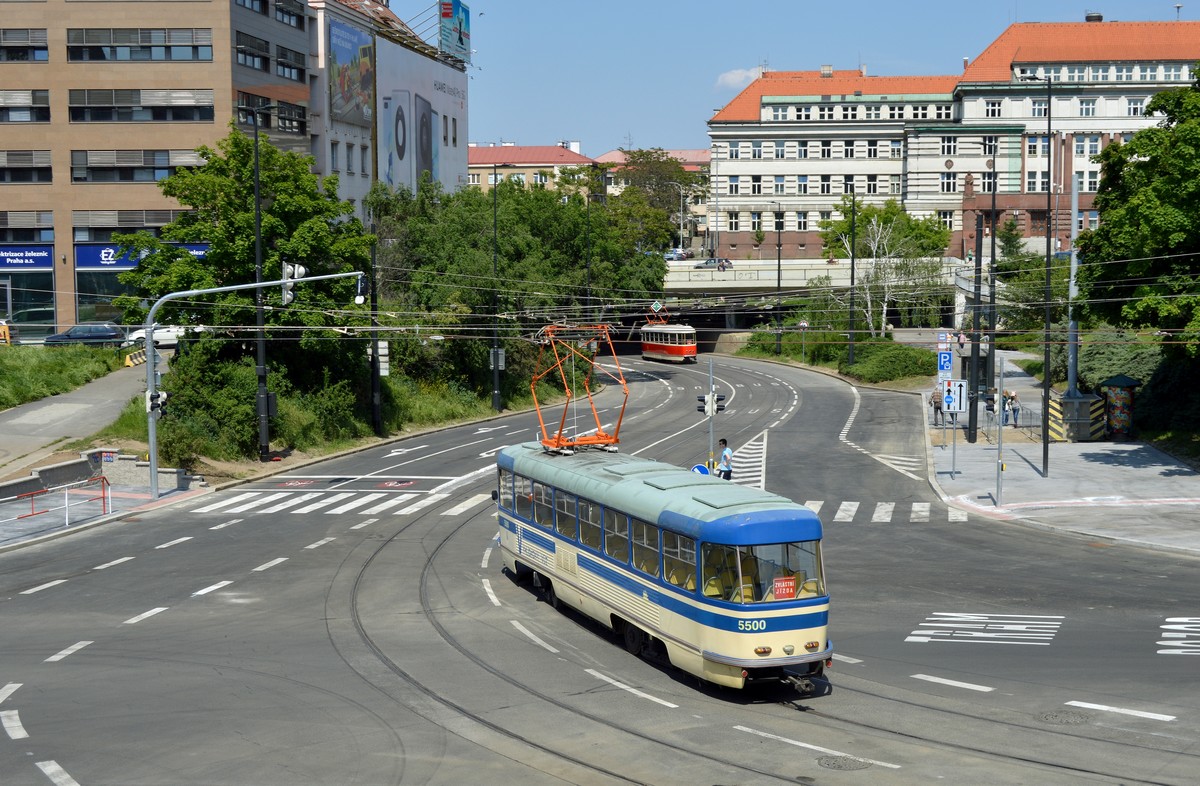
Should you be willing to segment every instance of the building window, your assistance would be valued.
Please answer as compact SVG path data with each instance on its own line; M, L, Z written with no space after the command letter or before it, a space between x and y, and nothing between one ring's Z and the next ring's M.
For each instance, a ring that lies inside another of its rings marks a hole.
M786 146L784 141L776 141L774 144L774 159L784 159L786 156Z
M242 66L264 72L269 72L270 56L270 45L268 41L238 31L236 35L236 62Z
M842 108L842 120L858 120L858 107L855 105L844 105Z
M761 195L763 191L762 176L760 175L753 175L751 178L751 195Z
M1048 155L1049 149L1049 140L1047 136L1028 136L1027 143L1027 154L1030 156L1044 156Z
M330 171L335 172L340 172L340 143L337 141L332 141L330 145Z
M479 173L468 173L468 184L477 186L481 185L481 178Z
M86 123L91 122L212 122L214 118L214 102L212 89L166 89L74 90L68 92L70 122Z
M1048 190L1049 184L1049 171L1041 171L1029 170L1027 173L1026 191L1029 193L1044 192Z
M1032 117L1041 117L1043 118L1047 116L1048 104L1046 99L1032 99Z
M347 143L346 148L346 170L348 174L354 174L354 167L355 145Z
M67 32L67 60L71 62L99 61L110 62L153 62L168 61L183 62L190 61L211 62L213 58L212 31L207 28L116 28L69 28Z
M785 229L785 212L775 211L773 214L773 228L779 233Z
M1085 70L1083 66L1067 66L1067 82L1083 82L1085 78Z
M796 224L796 229L799 231L808 231L808 213L803 211L795 212Z
M1158 75L1158 66L1154 65L1141 65L1139 68L1139 77L1140 81L1157 81Z
M739 213L735 212L727 212L727 230L735 232L740 230Z
M832 158L832 141L828 140L823 140L820 144L820 157L823 159L827 159Z
M52 183L51 150L0 150L0 184Z
M799 121L807 121L811 120L811 107L807 106L795 106L796 119Z
M808 194L808 175L798 175L796 181L798 195L804 195Z
M985 118L1000 118L1001 116L1002 100L985 100Z
M888 117L893 120L900 119L904 119L904 105L889 105L888 110Z
M940 140L940 145L941 155L948 156L957 155L957 141L956 137L948 136L942 136Z
M758 232L763 228L762 221L762 213L753 211L750 214L750 230L753 232Z
M797 141L797 159L808 159L808 141Z
M1089 136L1075 136L1075 156L1082 156L1087 155L1089 156L1098 154L1100 146L1100 139L1099 135L1093 135Z
M997 177L997 172L984 172L981 176L981 191L984 193L993 193L996 191Z
M1098 226L1098 211L1092 210L1080 211L1077 221L1077 228L1081 231L1088 229L1096 229Z
M280 46L276 46L276 75L294 81L306 81L306 57L303 53Z
M890 143L890 158L894 159L898 159L902 158L903 150L901 140L892 140Z
M981 148L983 155L995 157L998 152L998 136L983 136Z
M1108 77L1108 67L1106 66L1094 65L1089 68L1089 81L1098 82L1107 81Z
M954 227L954 222L955 214L953 210L940 210L938 213L938 219L944 229L953 231Z
M889 175L889 194L894 195L901 195L901 175L897 174Z
M928 105L914 105L913 110L913 117L916 119L928 119Z
M550 177L548 172L544 171L538 171L531 176L532 181L535 185L544 186L550 182Z
M763 147L761 141L754 141L751 145L751 158L755 160L761 160L763 157Z
M267 11L267 0L234 0L235 5L243 7L260 14L266 15Z
M71 150L71 165L72 181L78 183L154 183L175 174L180 167L200 166L204 162L193 150Z
M869 159L874 159L878 158L878 140L869 140L866 144L866 157Z
M730 176L728 179L728 189L727 193L730 195L738 195L740 192L740 176Z
M774 176L773 194L778 195L783 195L785 192L785 176L781 175Z
M1096 114L1096 108L1097 100L1093 98L1087 99L1079 99L1079 117L1094 117Z
M781 106L773 106L771 109L771 120L775 122L786 121L787 119L787 107Z
M819 221L823 223L826 222L832 221L832 210L820 210L819 213Z
M881 109L880 105L867 105L865 109L865 116L867 120L877 120L881 119Z
M822 105L818 107L818 120L823 121L829 121L833 120L834 112L834 108L830 105Z
M35 123L50 122L49 90L0 90L0 123Z
M956 193L958 190L957 186L958 180L956 173L940 173L940 189L941 193Z
M300 105L279 101L276 108L278 130L290 133L307 134L307 109Z
M1099 170L1087 170L1086 177L1085 190L1088 192L1095 192L1098 190Z
M1029 227L1031 236L1045 236L1048 227L1047 216L1046 210L1031 210L1029 213Z
M852 159L855 157L855 142L851 140L843 140L843 158Z
M843 193L852 194L856 192L855 185L855 175L843 175Z
M736 160L740 159L740 143L734 142L729 144L728 152L730 160Z
M47 29L0 28L0 62L44 62L48 61Z
M866 175L866 194L878 194L878 175Z
M952 119L953 113L953 107L949 104L938 104L936 107L936 119L943 120L948 120Z
M1126 101L1126 115L1132 117L1141 116L1144 112L1145 98L1128 98Z
M820 175L820 194L827 195L832 193L831 186L831 175Z
M1119 82L1124 82L1133 81L1134 71L1134 67L1131 65L1119 65L1115 67L1115 80Z
M305 29L305 13L304 6L295 0L276 0L275 4L274 15L276 20L284 24L299 30Z

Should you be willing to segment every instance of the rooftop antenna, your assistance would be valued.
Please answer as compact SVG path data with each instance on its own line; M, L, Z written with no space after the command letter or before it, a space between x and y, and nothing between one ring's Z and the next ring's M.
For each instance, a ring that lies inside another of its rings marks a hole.
M1176 18L1178 22L1180 19L1180 12L1182 7L1182 3L1175 3L1174 6L1176 10Z

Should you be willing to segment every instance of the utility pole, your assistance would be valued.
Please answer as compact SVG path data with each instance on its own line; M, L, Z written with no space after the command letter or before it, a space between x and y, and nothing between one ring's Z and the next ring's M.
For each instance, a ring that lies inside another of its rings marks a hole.
M972 305L973 313L972 337L969 376L969 388L967 398L968 412L967 442L973 444L977 441L978 417L978 409L977 405L979 385L980 357L980 340L982 301L981 289L983 237L982 239L983 217L981 211L976 211L974 276Z

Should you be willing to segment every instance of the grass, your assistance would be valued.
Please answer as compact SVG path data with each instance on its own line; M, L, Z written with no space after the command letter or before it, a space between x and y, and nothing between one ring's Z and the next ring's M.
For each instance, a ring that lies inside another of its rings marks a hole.
M77 345L58 347L26 346L7 346L0 346L0 409L5 409L71 391L122 366L124 353L115 350Z

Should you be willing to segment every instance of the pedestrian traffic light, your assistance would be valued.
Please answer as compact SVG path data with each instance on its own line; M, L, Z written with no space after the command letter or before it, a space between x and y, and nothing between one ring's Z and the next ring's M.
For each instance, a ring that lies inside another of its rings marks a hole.
M724 411L725 407L723 403L726 397L724 394L717 394L715 397L716 404L715 409L716 412Z
M708 400L708 396L697 396L697 401L700 402L700 406L697 406L697 411L702 413L706 412Z
M364 304L369 293L369 281L365 275L361 275L357 278L356 287L356 294L354 300L355 304L360 305Z
M293 291L296 280L302 278L308 273L304 266L285 262L282 266L283 277L282 290L282 305L288 305L294 300L295 296Z
M168 393L164 391L156 391L153 392L147 391L146 396L146 410L154 418L160 418L166 414L166 404L168 397Z

